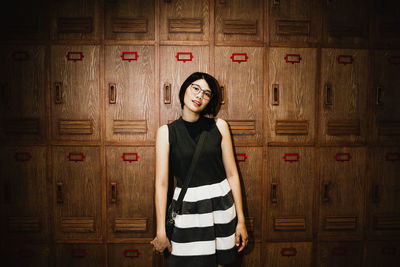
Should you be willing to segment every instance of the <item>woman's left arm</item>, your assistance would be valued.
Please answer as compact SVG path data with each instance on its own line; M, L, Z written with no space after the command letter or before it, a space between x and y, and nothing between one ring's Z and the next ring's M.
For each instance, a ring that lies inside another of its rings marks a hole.
M222 158L228 181L230 185L234 199L235 206L238 219L238 223L236 229L236 246L240 246L238 250L239 252L243 250L245 246L247 246L248 239L248 235L245 224L245 216L244 218L242 199L240 181L235 159L234 156L232 142L230 133L228 125L223 119L218 119L216 123L219 130L222 136L221 146L222 152Z

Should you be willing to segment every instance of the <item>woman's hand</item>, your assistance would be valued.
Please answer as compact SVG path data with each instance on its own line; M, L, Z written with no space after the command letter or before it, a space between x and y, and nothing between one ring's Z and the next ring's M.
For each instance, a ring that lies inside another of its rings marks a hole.
M155 251L159 253L163 253L166 248L168 248L168 251L171 252L172 250L171 244L166 235L162 236L157 235L150 243L154 246L153 251Z
M235 238L236 236L236 246L239 247L238 252L242 251L247 245L248 243L248 235L246 227L244 223L238 223L236 227Z

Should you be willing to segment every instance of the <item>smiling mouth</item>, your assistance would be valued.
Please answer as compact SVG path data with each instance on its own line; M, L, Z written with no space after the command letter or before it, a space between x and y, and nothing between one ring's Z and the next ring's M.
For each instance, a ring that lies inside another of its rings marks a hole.
M200 102L196 100L192 100L192 101L195 105L199 106L202 104Z

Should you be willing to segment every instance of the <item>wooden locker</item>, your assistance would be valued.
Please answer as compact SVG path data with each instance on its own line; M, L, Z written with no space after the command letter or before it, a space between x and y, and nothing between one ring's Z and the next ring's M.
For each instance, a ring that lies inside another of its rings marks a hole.
M53 172L52 177L53 181L52 188L53 186L54 219L55 227L54 232L56 240L82 240L92 240L101 238L101 234L100 230L102 225L101 218L101 192L100 149L96 147L53 146L52 151L52 160Z
M155 36L154 0L147 1L135 0L134 1L128 0L105 0L105 9L104 7L105 15L105 39L122 40L154 40Z
M368 59L368 51L364 50L336 49L322 49L321 64L320 95L319 107L319 142L326 144L365 144L367 120L366 114L367 108L367 94L369 82Z
M67 46L55 45L51 47L51 81L50 85L51 97L51 124L52 138L55 140L97 140L100 136L99 111L99 46Z
M56 263L55 267L72 267L70 266L79 267L101 267L106 266L105 257L105 252L104 245L100 244L84 244L86 243L75 244L58 244L56 247Z
M38 267L51 266L51 250L47 245L38 243L28 242L7 242L7 245L2 248L2 258L3 266L12 267L21 267L25 266L34 267Z
M265 215L266 231L265 237L269 240L304 240L312 238L313 196L314 159L315 160L313 148L307 147L284 147L282 148L268 148L267 153L266 173L267 179L267 188L266 192L267 206Z
M377 147L369 150L368 171L370 181L369 184L369 190L367 191L368 215L368 237L381 239L386 238L394 239L395 238L400 238L400 214L399 210L400 198L400 183L399 179L400 167L400 148L396 147Z
M215 62L216 77L223 89L223 102L218 117L227 121L230 127L233 138L234 145L262 145L262 116L263 94L263 49L258 47L215 47L215 53L216 57Z
M366 148L360 148L334 147L332 148L321 148L319 152L320 169L319 170L319 235L320 239L329 238L337 240L360 239L364 230L365 223L364 216L364 199L365 185Z
M398 144L400 140L400 91L397 89L400 82L400 52L396 50L374 50L374 83L372 95L373 99L372 103L374 112L372 137L375 143L391 143Z
M101 2L97 0L53 0L49 3L51 7L50 20L50 36L51 40L99 40L100 36L100 6Z
M362 259L363 253L362 244L359 242L321 242L318 244L317 261L317 266L322 267L353 267L362 266Z
M160 21L159 36L161 41L167 41L171 40L182 41L205 41L209 40L209 34L210 28L209 19L210 13L209 0L170 0L166 1L159 1L160 11L160 15L159 19Z
M257 241L261 240L262 234L262 182L262 147L236 147L234 151L237 165L241 182L243 207L246 223L246 227L249 235L249 239L253 241Z
M325 47L339 46L345 46L368 47L369 41L369 22L368 24L369 7L368 2L364 0L349 1L343 0L328 0L322 1L323 5L322 13L323 21L323 43Z
M397 267L399 263L398 258L399 260L400 254L400 241L369 241L367 244L367 254L366 252L367 257L365 266L370 267L382 266L389 267Z
M255 242L250 242L246 248L238 254L238 255L235 262L225 266L228 267L249 267L262 266L261 259L261 244L263 243Z
M263 256L265 260L266 264L263 266L286 267L307 267L311 266L312 258L312 242L269 242L264 245L264 252Z
M149 242L141 243L119 244L109 244L108 247L108 267L125 267L136 266L140 267L153 266L153 257L155 254L153 251L153 247Z
M373 43L374 47L399 48L400 44L399 22L400 10L400 2L395 0L373 0L372 2L371 23L373 38Z
M160 125L164 125L177 119L181 116L182 112L179 97L179 91L182 84L188 76L194 72L208 72L209 54L209 48L206 46L160 46L160 82L159 86L161 106L160 107Z
M106 99L104 100L106 108L106 134L107 140L114 141L137 141L141 142L155 139L155 135L158 127L157 122L157 118L158 102L155 102L156 98L156 92L154 89L154 77L155 73L154 64L154 46L105 46L105 79Z
M266 95L268 103L266 111L266 115L268 123L268 128L266 140L268 144L277 143L313 144L315 137L315 82L317 71L317 53L316 49L298 48L270 48L269 57L269 83Z
M155 152L153 147L107 147L106 152L107 180L107 216L108 220L107 225L108 237L110 240L143 237L151 238L156 233L152 232L155 227L155 215L153 218L154 198L155 156Z
M264 1L256 0L247 1L243 0L220 1L216 0L215 3L215 39L217 43L224 42L253 41L263 42L263 31L264 25L263 16L264 12L263 11Z
M1 185L2 189L0 193L2 212L1 233L2 237L8 240L13 239L25 240L28 242L49 242L49 234L48 201L46 189L46 168L47 156L46 147L38 146L23 146L13 147L9 146L2 149L1 160Z
M46 81L47 77L45 67L45 57L46 55L45 46L41 45L8 45L1 47L0 59L2 63L0 69L1 106L1 116L4 123L1 135L4 139L18 140L43 141L46 136L45 129L46 125L45 108L45 99Z
M320 1L316 0L290 0L292 1L284 0L267 0L268 6L268 15L270 46L277 46L290 43L303 43L314 47L319 40L320 31L319 28L318 14L320 13Z

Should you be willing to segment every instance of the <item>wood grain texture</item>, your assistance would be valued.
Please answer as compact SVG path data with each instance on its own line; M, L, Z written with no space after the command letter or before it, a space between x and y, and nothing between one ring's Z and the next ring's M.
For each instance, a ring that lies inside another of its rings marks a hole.
M363 250L361 242L318 242L317 259L317 266L325 267L336 266L362 266L362 260Z
M394 267L398 265L398 257L400 252L398 248L400 245L400 241L382 241L369 241L367 244L367 249L366 253L367 257L366 264L365 266L369 267L380 266L378 265Z
M312 242L276 242L269 242L265 244L264 253L266 260L266 266L270 266L305 267L311 265L312 257ZM288 256L285 256L286 252Z
M55 248L55 256L56 266L65 267L70 266L85 267L83 266L92 267L102 267L106 266L104 246L100 244L86 244L58 244Z
M105 20L104 24L105 30L105 39L110 40L154 40L155 36L155 22L154 18L155 14L155 1L153 0L147 1L133 0L119 0L114 2L106 1L105 4Z
M120 244L113 244L108 246L108 253L109 257L108 266L112 267L127 266L152 266L153 258L154 254L152 245L151 245L146 242L146 244L142 243Z
M267 142L288 142L305 143L314 141L315 137L314 133L315 125L315 81L317 72L316 59L317 53L316 49L274 48L269 48L269 86L266 90L265 94L268 100L266 112L267 122ZM302 122L307 121L307 132L301 130L301 134L293 134L286 132L279 131L279 125L278 121L282 120ZM288 63L285 59L289 55L298 55L299 63ZM274 105L274 85L278 85L279 105Z
M154 77L155 73L154 66L154 46L105 46L105 78L106 84L115 83L116 97L115 104L109 104L109 91L107 86L106 100L104 99L106 114L106 138L110 141L136 141L153 140L157 129L156 110L158 110L159 103L155 102ZM124 52L129 53L137 52L136 60L123 60L121 57Z
M215 52L216 56L215 60L216 78L220 84L224 84L226 89L225 96L227 103L222 105L218 117L227 120L250 120L255 121L255 134L241 135L235 135L233 132L233 140L235 145L247 145L251 143L262 144L262 113L263 77L262 73L263 67L263 52L262 48L250 47L216 47ZM232 54L236 53L246 54L248 62L232 62Z
M400 44L400 38L398 28L399 22L400 6L398 1L393 1L387 0L383 1L375 0L372 3L372 10L375 12L371 12L371 19L370 19L373 23L371 24L372 30L372 39L374 47L379 48L398 48Z
M67 46L55 45L51 47L51 89L52 121L52 137L56 140L96 140L100 138L99 117L99 46ZM90 121L92 134L85 131L81 134L77 133L72 135L63 135L59 130L59 120L68 121ZM62 81L63 87L63 104L55 104L55 89L54 84ZM67 56L69 52L83 53L72 58L83 58L80 60L68 60Z
M51 263L50 256L50 251L51 251L49 246L44 244L35 244L27 242L20 242L15 240L13 241L9 241L6 246L3 247L5 255L7 255L7 261L12 263L17 266L47 266Z
M267 210L264 220L266 221L267 229L266 237L271 240L281 240L297 238L302 239L311 238L312 234L312 217L313 213L312 209L313 203L313 180L315 173L313 165L314 159L314 152L313 148L301 148L297 147L275 148L268 148L267 155L266 173L267 185L267 190L265 191L267 202ZM276 203L271 202L273 193L276 197ZM296 154L296 158L289 158L287 154ZM276 184L275 192L272 192L271 184ZM292 225L292 229L284 226Z

